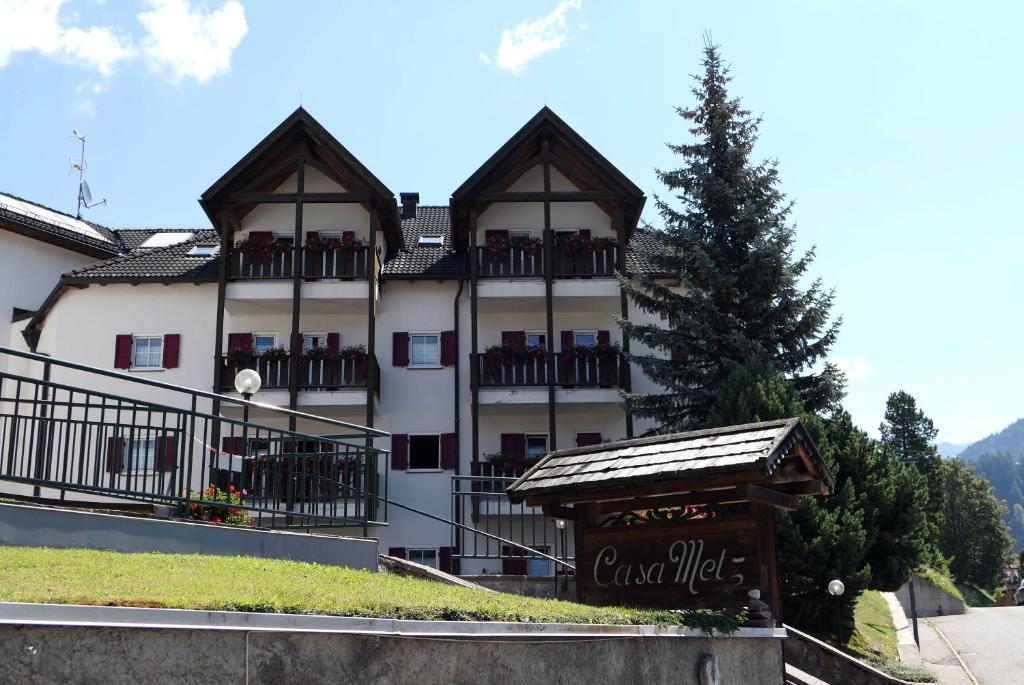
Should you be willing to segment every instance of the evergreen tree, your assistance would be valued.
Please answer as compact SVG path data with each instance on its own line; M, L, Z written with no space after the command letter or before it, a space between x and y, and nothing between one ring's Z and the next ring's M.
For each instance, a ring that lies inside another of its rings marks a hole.
M943 462L940 469L944 477L944 488L942 503L944 515L939 540L940 551L950 559L949 568L955 579L963 583L971 583L986 589L992 588L999 582L1002 571L1011 556L1012 541L1003 517L1006 512L1006 505L995 497L987 481L959 459Z
M913 466L923 476L927 494L925 505L925 515L929 545L932 551L933 561L937 561L938 541L940 530L943 524L943 500L945 484L937 449L933 444L938 432L932 421L917 405L915 398L907 392L901 390L890 394L887 400L883 421L879 428L883 448L894 457Z
M681 205L678 209L658 196L655 204L664 223L659 248L645 255L661 273L678 277L681 288L672 289L647 276L632 281L619 274L621 286L641 310L658 315L668 327L620 319L624 334L661 354L633 354L630 359L667 392L628 394L626 409L636 415L655 419L662 431L680 431L707 425L712 407L726 377L749 359L758 359L793 382L807 411L819 411L841 398L843 375L830 364L814 375L810 369L824 359L836 337L840 322L829 319L834 295L817 280L803 290L800 284L814 258L814 250L794 256L794 230L790 222L791 204L780 191L777 163L772 160L756 163L751 158L761 121L728 95L729 74L716 45L705 46L702 77L695 77L695 107L676 110L690 124L694 141L668 147L683 160L682 168L656 173Z

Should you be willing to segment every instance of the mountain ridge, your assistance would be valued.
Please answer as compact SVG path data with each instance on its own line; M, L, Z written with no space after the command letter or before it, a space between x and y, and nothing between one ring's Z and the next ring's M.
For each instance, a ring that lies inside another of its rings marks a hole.
M1024 417L1012 423L1005 428L982 439L974 442L965 447L959 454L960 458L968 462L977 460L981 455L988 454L1006 453L1016 458L1024 458Z

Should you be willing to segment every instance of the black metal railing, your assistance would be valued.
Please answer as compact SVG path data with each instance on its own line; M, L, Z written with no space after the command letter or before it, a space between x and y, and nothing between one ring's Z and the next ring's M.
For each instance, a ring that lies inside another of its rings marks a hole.
M362 359L320 358L309 358L303 355L299 358L298 384L299 390L337 390L366 388L369 377L369 366L371 362L376 370L375 390L379 396L380 385L380 367L375 357ZM221 392L234 392L233 380L238 371L245 369L255 369L260 375L262 383L261 388L267 390L289 388L290 370L290 356L284 356L271 359L258 357L247 361L239 361L230 355L222 355Z
M0 359L21 372L0 371L0 480L63 498L70 492L179 505L183 515L209 506L212 488L233 493L234 500L216 510L247 510L256 525L275 527L358 526L387 522L387 451L373 446L374 439L388 436L387 432L70 362L0 347ZM293 419L312 430L321 429L324 435L293 431L247 420L250 409L272 414L270 422ZM140 396L160 396L158 403Z
M526 469L524 464L495 464L474 462L470 476L452 476L452 504L453 520L462 517L452 528L453 558L461 560L474 560L484 563L491 562L487 572L514 575L554 576L574 573L573 523L569 521L560 529L555 519L545 516L539 508L529 507L524 503L512 504L504 490L517 479L514 475L501 475ZM462 572L469 570L463 563Z
M624 383L628 362L619 354L597 357L565 359L561 353L556 353L555 364L556 369L555 384L564 387L621 387ZM547 385L548 365L546 358L529 356L519 359L509 360L497 355L477 353L478 381L480 387L526 387Z

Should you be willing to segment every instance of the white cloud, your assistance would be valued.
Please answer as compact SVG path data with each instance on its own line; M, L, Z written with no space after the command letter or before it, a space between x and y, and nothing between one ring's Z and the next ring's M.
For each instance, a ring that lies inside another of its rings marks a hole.
M860 356L851 359L839 357L829 360L844 372L849 381L854 381L872 374L875 370L864 356Z
M522 21L514 27L503 30L500 43L493 61L501 69L514 73L520 73L527 64L544 54L559 49L568 38L566 15L571 10L579 10L582 6L582 0L559 0L555 9L545 16L538 19ZM481 54L480 60L486 64L492 63L491 57Z
M490 56L483 52L479 52L478 57L479 61L486 65L491 65L492 63Z
M111 77L117 64L132 57L134 52L130 39L109 26L95 26L86 28L65 26L59 15L65 0L0 0L0 67L6 66L13 55L19 52L37 52L60 62L96 70L104 76Z
M179 83L190 77L200 83L207 83L213 76L230 72L232 55L248 31L244 8L238 0L229 0L219 9L193 8L187 0L149 0L150 10L139 13L138 19L147 32L142 44L144 55L151 67L163 74L173 83Z

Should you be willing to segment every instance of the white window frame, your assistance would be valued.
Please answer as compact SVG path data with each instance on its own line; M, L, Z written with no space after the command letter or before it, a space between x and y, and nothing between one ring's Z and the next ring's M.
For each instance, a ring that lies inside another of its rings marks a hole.
M308 339L315 337L323 339L323 345L320 349L326 349L327 345L327 338L328 334L325 332L303 332L302 347L303 353L312 349L307 343Z
M574 330L572 331L573 335L573 341L574 345L578 345L582 344L577 341L577 335L593 335L593 343L589 343L592 345L596 345L598 340L598 334L597 330L586 329Z
M436 247L442 247L444 243L444 238L443 234L424 234L419 236L417 243L418 246ZM436 242L432 240L424 241L424 239L436 239Z
M524 333L525 338L527 347L530 347L529 338L532 335L536 335L542 336L546 339L544 345L546 349L548 346L546 338L548 337L546 331L534 330L525 330Z
M407 465L406 472L413 473L442 473L441 462L441 433L422 432L420 433L412 433L408 434L407 453ZM412 439L415 437L429 437L436 438L437 442L437 468L412 468Z
M121 456L121 474L125 475L138 474L150 474L155 472L156 462L157 438L151 437L147 438L134 438L126 441L124 452ZM140 455L137 446L141 443L152 444L152 451L144 455L140 463ZM129 456L132 468L129 472Z
M510 238L528 238L532 237L531 232L527 229L510 229L508 232Z
M529 447L529 439L532 437L536 438L539 437L543 437L545 442L545 447L544 454L539 456L543 456L550 451L550 439L548 433L532 432L522 434L524 435L524 458L528 459L530 458Z
M433 553L434 557L434 563L432 566L428 564L424 564L422 560L415 562L425 566L439 570L440 557L439 548L426 548L418 547L416 548L406 548L406 559L409 561L415 561L411 558L414 552L419 553L422 559L422 554L425 552Z
M438 331L418 331L409 333L408 351L409 361L407 368L416 369L439 369L443 368L441 364L441 333ZM437 344L437 362L430 364L415 364L413 350L414 345L413 341L414 337L423 337L425 336L432 336L436 338Z
M142 333L136 334L132 333L132 347L129 371L164 371L163 361L165 346L165 334L147 333ZM136 344L139 339L151 340L156 339L160 339L160 350L159 361L156 366L140 366L136 365Z
M283 240L294 244L294 232L285 232L273 231L272 233L274 241Z
M270 337L272 340L271 348L276 348L278 345L278 336L277 332L252 332L253 342L253 352L259 355L259 348L257 342L257 338L262 337Z

